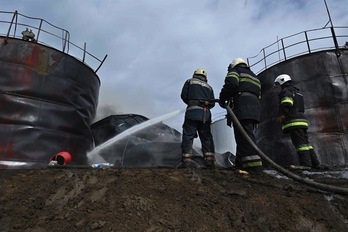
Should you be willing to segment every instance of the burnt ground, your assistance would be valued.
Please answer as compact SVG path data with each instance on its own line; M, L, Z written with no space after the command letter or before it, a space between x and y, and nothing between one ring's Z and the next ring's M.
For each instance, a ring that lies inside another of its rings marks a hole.
M290 179L266 175L258 177L238 174L231 170L143 169L108 169L76 168L46 168L48 169L0 170L0 231L32 231L36 232L47 231L340 231L348 231L348 196L325 192ZM348 188L348 179L325 177L318 175L308 176L319 182Z

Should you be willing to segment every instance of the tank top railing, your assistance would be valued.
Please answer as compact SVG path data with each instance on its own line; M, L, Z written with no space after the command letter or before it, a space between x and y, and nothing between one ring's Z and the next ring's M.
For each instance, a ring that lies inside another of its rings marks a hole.
M336 49L336 56L340 56L340 49L348 49L348 27L324 27L324 28L309 30L294 34L280 39L268 46L263 48L256 56L247 58L248 64L254 72L258 74L268 68L276 64L294 57L319 51Z
M86 43L84 43L84 47L82 48L71 42L70 41L70 33L66 30L62 28L56 26L50 23L43 19L26 16L17 12L18 11L12 12L0 11L0 36L5 36L5 44L8 38L24 39L44 45L50 47L52 47L72 56L84 63L93 69L95 73L97 72L104 62L107 57L107 55L102 59L100 59L90 53L86 49ZM3 31L2 25L8 25L8 29L5 35Z

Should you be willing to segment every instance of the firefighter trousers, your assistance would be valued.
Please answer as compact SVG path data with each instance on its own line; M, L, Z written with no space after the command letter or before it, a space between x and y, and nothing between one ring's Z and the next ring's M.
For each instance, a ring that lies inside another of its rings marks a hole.
M237 146L236 159L235 164L236 168L253 168L262 166L262 162L260 157L257 153L257 152L249 143L247 139L235 126L234 129L235 138ZM240 123L245 131L253 142L256 144L255 130L257 121L253 120L240 120Z
M204 123L202 121L187 119L189 118L185 118L183 126L182 142L181 144L182 154L192 154L192 147L193 141L197 136L197 131L201 142L203 155L205 153L214 153L215 151L213 139L211 132L211 123L208 122Z
M296 149L296 151L298 155L299 163L301 166L316 167L320 165L318 158L313 148L310 144L308 140L307 128L295 128L297 129L293 129L289 130L289 132L292 142Z

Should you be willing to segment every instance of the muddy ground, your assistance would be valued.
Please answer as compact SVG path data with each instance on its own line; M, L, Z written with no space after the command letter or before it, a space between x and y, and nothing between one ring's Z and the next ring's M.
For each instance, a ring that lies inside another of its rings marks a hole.
M233 170L220 170L152 169L102 169L80 168L49 168L45 169L19 170L0 170L0 231L31 231L35 232L48 231L207 231L338 231L348 231L348 196L325 192L306 185L283 176L281 178L266 174L259 177L238 174ZM333 178L328 175L324 177L320 175L306 175L300 171L299 175L324 183L348 188L347 178Z

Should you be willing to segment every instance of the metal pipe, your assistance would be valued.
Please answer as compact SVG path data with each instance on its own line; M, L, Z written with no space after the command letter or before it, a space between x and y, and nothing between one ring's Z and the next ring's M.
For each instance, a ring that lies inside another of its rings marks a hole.
M304 34L305 32L305 36L308 49L308 52L311 53L311 51L308 38L307 32L305 30Z
M102 66L108 55L106 54L104 58L98 67L95 71L96 74L97 72L101 66Z
M43 20L41 18L40 23L38 30L36 41L39 41L39 37L42 25Z
M342 54L341 53L339 49L339 46L337 40L334 29L333 27L329 28L331 29L332 36L334 43L336 51L337 58L338 57Z
M284 60L288 59L286 57L286 55L284 45L283 39L281 39L282 49L283 50Z
M84 42L83 56L83 60L82 58L83 63L85 63L85 59L86 49L86 42Z
M333 27L333 25L330 14L327 4L326 0L324 0L325 6L328 14L330 25L331 23L331 27Z
M9 27L7 35L4 41L5 45L7 43L7 39L8 39L11 28L14 20L17 14L18 14L17 11L15 11L12 19Z
M266 57L265 53L265 49L263 49L263 53L264 59L265 69L267 69Z

